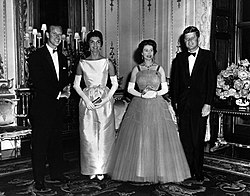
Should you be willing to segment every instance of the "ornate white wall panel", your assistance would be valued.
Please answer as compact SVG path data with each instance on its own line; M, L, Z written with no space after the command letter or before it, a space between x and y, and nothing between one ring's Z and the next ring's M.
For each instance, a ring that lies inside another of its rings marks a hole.
M200 46L203 48L209 48L210 31L211 25L212 0L120 0L95 0L95 28L100 30L104 33L105 44L103 48L103 54L109 57L111 43L113 43L115 57L119 66L119 74L124 77L124 84L127 77L135 63L133 59L134 52L139 42L144 39L155 39L158 45L158 52L156 56L156 61L163 66L168 77L170 70L172 61L178 50L178 40L185 27L191 25L195 25L200 29L201 33ZM5 84L10 79L15 78L14 84L24 85L24 57L20 50L24 41L20 38L16 40L19 36L20 32L28 26L32 24L32 10L30 7L31 0L0 0L0 28L1 32L0 41L0 54L2 59L1 66L0 85Z
M185 28L190 25L197 26L201 32L200 46L203 48L209 48L210 43L209 42L210 37L212 0L131 0L95 0L95 20L96 28L101 30L105 34L106 46L104 50L105 54L109 55L109 49L111 41L114 43L114 48L115 56L119 64L119 72L125 79L135 64L133 60L133 54L139 42L144 39L154 39L158 45L158 52L156 56L156 61L163 66L166 72L167 76L169 76L172 61L175 57L178 50L179 43L178 45L179 38Z
M197 0L196 3L196 7L197 7L196 11L196 15L195 19L196 21L196 25L199 29L201 33L200 46L203 48L209 49L210 47L210 42L211 24L212 6L212 0Z
M105 0L101 1L95 0L95 19L96 29L100 29L104 33L105 43L104 53L107 57L109 55L111 42L113 42L114 47L115 57L119 65L119 74L125 78L123 84L124 86L128 75L136 63L134 62L133 57L135 51L140 41L144 39L154 39L158 45L158 52L156 56L156 62L164 66L167 72L169 69L170 64L165 62L168 57L168 50L167 46L169 43L167 26L168 24L169 6L168 6L171 1L155 0L147 1L149 0Z
M14 32L15 27L14 24L14 16L15 18L13 0L0 0L0 30L1 34L0 39L0 53L1 57L0 68L0 86L2 87L8 85L9 80L14 79L15 77L15 64L16 66L15 57L15 52L16 47L14 43L15 43ZM14 92L13 88L9 91Z

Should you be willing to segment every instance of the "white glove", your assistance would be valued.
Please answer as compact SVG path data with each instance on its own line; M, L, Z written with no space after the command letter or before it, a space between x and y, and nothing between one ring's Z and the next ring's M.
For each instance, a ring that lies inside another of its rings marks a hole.
M152 90L147 91L144 95L143 93L142 98L151 99L152 98L156 98L157 94L157 92Z
M167 82L162 82L161 85L161 90L157 91L157 95L161 96L162 95L166 94L168 91L168 86Z

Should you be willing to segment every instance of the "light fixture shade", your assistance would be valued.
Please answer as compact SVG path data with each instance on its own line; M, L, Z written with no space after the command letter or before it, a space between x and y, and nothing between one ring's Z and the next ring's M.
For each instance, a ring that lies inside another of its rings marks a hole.
M67 31L67 35L72 35L73 31L72 33L72 29L68 28Z
M82 26L81 32L84 33L86 32L86 27L84 26Z
M76 32L74 35L74 39L80 39L80 37L79 33Z
M66 40L66 35L64 34L63 33L61 39L64 40Z
M46 24L42 24L41 30L44 31L48 30L47 29L47 28Z
M38 32L37 29L33 29L33 34L36 35L37 35Z

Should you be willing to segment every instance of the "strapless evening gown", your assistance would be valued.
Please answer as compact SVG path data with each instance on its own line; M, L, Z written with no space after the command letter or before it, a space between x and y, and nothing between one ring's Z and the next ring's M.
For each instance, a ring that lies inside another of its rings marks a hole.
M189 168L180 139L178 134L177 127L172 118L169 109L169 104L161 95L156 98L150 99L145 99L138 97L134 97L129 105L121 123L118 137L115 144L110 158L109 173L113 180L117 180L126 181L163 183L170 182L179 182L190 177L190 173ZM136 82L142 92L144 89L149 87L156 90L160 87L160 73L156 70L144 70L138 72Z

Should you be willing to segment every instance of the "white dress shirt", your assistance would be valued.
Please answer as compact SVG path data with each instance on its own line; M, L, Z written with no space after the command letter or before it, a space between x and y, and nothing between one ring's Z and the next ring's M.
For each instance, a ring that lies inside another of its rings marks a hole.
M57 76L58 81L59 79L59 68L58 53L57 52L53 52L53 48L51 48L47 43L46 45L51 55L55 69Z
M191 55L188 57L189 65L189 72L191 76L192 72L195 62L196 59L198 54L199 48L195 51L191 53L195 53L195 56Z
M46 46L48 49L52 58L56 73L58 81L59 79L59 63L57 50L56 52L53 52L53 48L51 48L47 43ZM57 99L59 99L61 94L61 91L60 91L57 97Z

